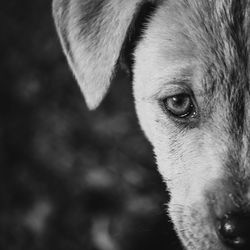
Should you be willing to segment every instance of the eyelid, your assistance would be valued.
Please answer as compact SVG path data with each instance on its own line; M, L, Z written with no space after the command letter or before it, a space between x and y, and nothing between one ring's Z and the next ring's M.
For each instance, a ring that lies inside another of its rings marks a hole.
M163 100L169 97L176 96L174 95L186 94L191 96L192 97L193 97L193 93L189 86L188 86L184 83L183 85L177 84L172 84L168 85L168 87L163 90L161 90L157 93L154 95L154 99L159 100Z

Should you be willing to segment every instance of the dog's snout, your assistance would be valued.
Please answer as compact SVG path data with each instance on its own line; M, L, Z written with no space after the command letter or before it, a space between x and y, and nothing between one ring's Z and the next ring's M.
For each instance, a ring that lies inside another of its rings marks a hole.
M224 244L232 249L250 249L250 212L249 214L243 213L229 213L225 215L218 221L217 228L217 230L219 237Z

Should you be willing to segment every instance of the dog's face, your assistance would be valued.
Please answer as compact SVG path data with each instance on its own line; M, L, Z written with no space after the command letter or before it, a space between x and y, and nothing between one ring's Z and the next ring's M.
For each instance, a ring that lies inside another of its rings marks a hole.
M145 133L154 146L156 156L160 172L166 181L171 194L171 200L169 206L169 212L179 235L188 249L224 249L216 235L216 229L217 220L226 214L244 206L242 202L248 202L249 195L247 179L249 174L249 133L248 129L249 113L248 104L249 100L248 63L247 33L245 19L240 24L240 17L235 18L236 24L232 19L234 14L229 3L217 7L216 2L202 1L190 4L179 1L165 2L163 8L158 9L147 29L143 39L138 46L135 54L134 91L138 116ZM243 6L234 6L239 11L238 15L244 15L246 9L239 9Z
M142 36L134 52L133 81L135 102L140 124L154 148L159 170L167 184L171 197L168 210L178 234L185 248L190 250L197 249L248 249L250 202L250 150L249 75L248 63L249 43L249 1L233 0L167 0L165 1L150 1L156 6L153 13L149 18ZM95 1L77 0L65 1L55 0L54 5L54 14L63 46L70 64L81 86L90 109L97 106L108 88L111 74L120 54L127 33L133 23L135 13L139 11L143 1L135 0L119 0Z

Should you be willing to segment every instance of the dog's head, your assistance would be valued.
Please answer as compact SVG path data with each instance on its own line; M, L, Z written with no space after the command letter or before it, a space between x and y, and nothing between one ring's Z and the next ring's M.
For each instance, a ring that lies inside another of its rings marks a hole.
M159 170L167 184L171 197L168 210L180 238L186 249L211 249L215 250L240 248L248 250L250 225L250 116L249 75L249 38L250 30L249 4L247 0L156 0L152 1L134 0L54 0L53 9L57 28L67 59L82 90L88 106L92 109L98 106L110 85L110 81L118 61L124 51L133 51L133 58L125 61L132 63L134 94L137 113L142 127L154 148ZM138 37L140 33L139 42L135 43L134 37Z

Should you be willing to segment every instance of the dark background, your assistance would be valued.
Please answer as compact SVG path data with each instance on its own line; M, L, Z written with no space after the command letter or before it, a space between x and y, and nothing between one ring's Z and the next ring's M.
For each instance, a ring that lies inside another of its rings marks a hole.
M124 73L120 72L112 85L110 92L100 107L95 111L88 111L81 93L68 68L56 35L51 13L51 0L10 0L1 2L0 17L1 34L0 38L1 52L0 122L0 249L11 250L29 249L36 250L140 250L179 249L179 245L165 211L168 198L164 185L156 169L150 144L146 141L138 124L134 110L131 85Z

